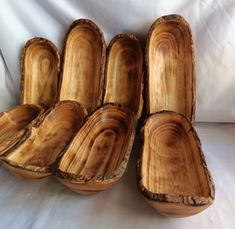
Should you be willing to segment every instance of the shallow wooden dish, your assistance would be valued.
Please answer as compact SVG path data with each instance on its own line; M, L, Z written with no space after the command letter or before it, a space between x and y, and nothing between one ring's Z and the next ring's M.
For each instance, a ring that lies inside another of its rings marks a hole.
M86 19L81 19L72 23L69 29L65 40L64 61L61 76L61 80L59 97L60 101L47 112L38 118L35 125L28 129L28 134L23 138L25 139L18 144L17 149L11 151L4 161L4 165L8 170L16 175L26 178L37 179L49 176L52 172L53 165L57 158L82 125L86 115L90 113L100 105L102 98L102 86L104 75L105 45L103 35L99 28L91 21Z
M106 68L104 104L106 104L92 114L70 144L65 150L55 172L56 177L64 184L74 191L83 194L93 194L105 190L115 184L122 176L125 172L134 139L136 121L142 110L142 64L143 60L141 47L136 37L125 35L117 35L110 43Z
M57 49L52 42L43 38L33 38L27 42L23 50L21 58L21 71L22 75L21 84L21 101L22 105L20 105L7 112L0 113L0 156L4 155L12 147L21 139L25 132L28 124L34 119L46 108L52 106L55 102L58 90L58 75L60 62L60 58Z
M147 45L146 59L148 72L147 97L147 108L149 116L145 122L141 132L142 138L142 148L140 152L137 167L137 178L138 186L148 203L152 206L159 212L164 215L175 217L181 217L195 214L203 210L213 203L214 195L214 186L202 152L200 142L192 125L194 118L195 97L194 74L194 57L192 45L191 31L186 21L180 15L170 15L162 17L155 22L150 29Z

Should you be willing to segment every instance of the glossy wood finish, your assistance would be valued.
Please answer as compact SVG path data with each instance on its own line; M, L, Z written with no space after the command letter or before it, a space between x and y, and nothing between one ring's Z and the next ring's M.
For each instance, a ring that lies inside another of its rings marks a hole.
M115 184L122 176L126 169L133 142L137 117L141 114L142 108L142 66L143 58L141 49L137 38L131 35L117 35L111 40L108 50L108 57L106 66L105 85L104 106L93 113L82 128L77 134L70 145L65 151L63 156L59 164L55 175L60 181L71 189L81 194L92 194L105 190Z
M60 160L56 174L58 179L64 184L73 190L83 194L92 194L106 189L118 181L125 171L129 157L133 140L133 135L135 119L133 113L126 108L113 104L107 104L93 113L71 142Z
M27 42L22 52L21 59L21 72L22 76L21 83L21 103L24 105L20 105L7 112L0 113L0 156L7 154L9 149L11 149L23 136L25 134L26 128L35 118L47 108L55 103L58 89L58 76L60 61L60 57L57 49L52 42L43 38L33 38Z
M48 108L54 104L56 100L58 89L58 77L60 62L60 58L57 49L52 42L46 39L42 38L33 38L27 42L23 51L21 59L21 63L22 79L21 84L22 100L22 104L31 104L40 105Z
M139 178L140 180L139 187L147 200L161 213L165 215L177 217L186 216L197 213L209 206L213 202L214 196L214 189L210 174L207 168L203 153L202 154L201 145L196 133L190 122L182 115L178 113L165 111L150 116L147 120L142 131L142 139L143 143L142 156L139 162Z
M79 102L83 107L87 109L88 113L92 112L101 104L102 96L102 87L104 74L105 60L105 44L103 34L99 28L91 21L86 19L81 19L74 22L70 27L67 34L66 38L64 54L64 60L62 74L62 83L60 93L60 100L71 100Z
M152 114L153 113L164 110L172 110L184 114L189 120L194 120L195 87L194 84L194 54L192 44L193 46L191 31L187 22L182 17L174 15L160 18L155 22L154 22L149 31L146 52L146 60L148 67L148 76L147 93L148 101L147 103L148 113Z
M10 152L3 160L4 164L8 170L16 175L26 178L36 179L48 176L51 172L51 166L55 161L58 156L74 135L83 123L86 114L83 108L76 102L67 101L58 103L55 107L50 109L46 112L39 116L27 130L27 132L22 139Z
M146 120L142 129L142 146L139 156L137 166L137 181L139 189L149 204L159 212L164 215L175 217L182 217L192 215L198 213L211 205L214 199L214 185L206 164L201 148L200 142L192 125L194 118L195 107L194 64L194 59L191 34L189 26L185 20L180 15L170 15L159 18L150 28L147 46L146 60L148 71L148 76L146 88L147 94L146 100L147 104L147 111L150 115Z
M25 129L28 124L37 117L41 110L39 107L33 105L29 105L25 104L24 105L20 105L7 112L4 112L0 113L0 156L4 155L8 150L12 147L22 138L25 133L26 129Z

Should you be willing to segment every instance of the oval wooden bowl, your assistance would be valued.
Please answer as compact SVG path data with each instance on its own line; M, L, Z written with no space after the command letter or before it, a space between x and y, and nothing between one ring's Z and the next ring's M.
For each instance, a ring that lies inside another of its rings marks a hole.
M20 105L9 111L0 113L0 156L4 155L7 151L15 145L23 136L26 130L26 126L30 124L30 122L36 118L39 114L41 110L41 108L37 106L33 105L23 104L25 105Z
M133 140L134 115L131 111L124 107L112 104L108 104L95 111L89 118L85 124L80 130L66 149L58 165L58 168L55 174L60 181L74 191L83 194L93 194L97 192L102 191L110 187L118 181L125 171L130 153Z
M150 115L145 122L142 131L142 148L139 155L137 170L137 178L138 186L141 192L150 205L154 207L157 211L164 215L175 217L181 217L195 214L205 209L213 202L214 196L214 186L205 162L200 143L196 133L192 126L194 120L195 106L195 84L193 43L190 29L188 24L180 15L170 15L159 18L150 28L146 51L146 60L148 72L148 76L146 88L147 94L146 100L147 104L147 111Z
M23 50L21 61L21 73L22 71L21 90L22 94L21 96L22 104L33 104L42 106L48 108L55 104L58 91L58 85L59 83L58 76L60 64L60 57L57 49L53 43L46 39L42 38L33 38L27 42Z
M90 113L100 106L102 101L103 92L102 88L103 84L105 61L105 43L102 31L91 20L85 19L80 19L73 22L68 31L65 41L64 59L62 73L62 78L60 94L60 100L70 100L79 102L86 110Z
M14 146L23 136L27 127L33 119L34 119L45 110L43 109L53 105L56 99L58 87L58 76L60 61L60 57L57 49L52 42L43 38L33 38L26 43L21 56L21 72L22 76L21 81L21 103L24 105L20 105L7 112L0 113L0 156L7 154L8 150Z
M35 119L31 126L28 127L27 132L21 140L9 153L3 160L3 165L12 173L18 176L30 179L36 179L45 177L51 174L51 167L61 152L71 139L83 123L86 113L82 107L76 102L68 101L64 101L59 103Z
M189 119L193 121L195 114L195 80L194 59L193 42L190 28L185 19L178 15L168 15L160 18L154 22L149 31L146 49L146 59L148 75L146 88L147 94L147 109L149 114L164 110L170 110L184 114Z
M214 197L214 186L203 155L200 142L196 133L189 120L182 115L176 112L164 111L153 115L148 118L142 130L142 142L143 146L141 156L138 162L138 186L148 203L164 215L175 217L180 217L192 215L200 212L212 204Z
M126 168L133 142L137 117L141 114L142 108L142 67L143 57L141 48L137 38L131 35L117 35L112 40L108 48L108 57L106 65L105 84L105 93L103 103L108 104L97 110L91 115L82 128L77 134L68 148L65 150L62 158L58 165L58 169L55 175L60 181L71 189L81 194L93 194L105 190L115 184L122 176ZM113 103L111 106L109 103Z

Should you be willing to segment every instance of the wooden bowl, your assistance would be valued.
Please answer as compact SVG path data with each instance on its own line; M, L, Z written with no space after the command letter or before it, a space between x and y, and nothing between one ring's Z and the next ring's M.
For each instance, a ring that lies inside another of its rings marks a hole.
M34 119L45 110L42 108L47 108L55 103L58 89L58 76L60 61L60 57L57 49L52 42L43 38L33 38L26 43L21 56L21 71L22 75L21 84L21 101L22 105L20 105L7 112L0 113L0 156L7 154L8 150L16 144L23 136L27 127L33 119Z
M162 214L167 216L178 217L189 216L200 212L211 205L214 199L214 186L202 152L200 142L192 125L194 119L195 105L195 86L193 45L192 38L189 26L185 20L179 15L170 15L159 18L150 28L146 51L146 60L148 72L148 78L146 87L147 95L146 99L147 103L147 110L150 115L146 120L141 131L142 139L142 146L139 156L137 166L137 181L139 189L149 204Z
M20 105L7 112L4 112L0 113L0 156L2 156L11 148L22 138L25 133L26 129L25 130L26 126L30 124L30 122L38 116L41 110L40 107L33 105L23 104L25 105Z
M120 179L126 168L133 140L134 139L132 133L134 129L134 114L125 107L109 104L102 107L92 114L65 151L62 158L59 163L58 168L55 174L60 181L71 189L81 194L93 194L97 192L102 191L110 187Z
M67 33L65 41L64 60L61 77L60 91L59 96L60 102L53 107L36 121L36 126L32 126L28 131L29 132L21 142L17 145L17 149L13 150L5 160L4 164L7 169L14 174L25 178L38 179L51 175L54 163L65 147L80 128L87 114L87 110L90 113L100 105L102 98L102 87L104 75L105 45L103 35L99 28L91 20L81 19L72 23ZM31 131L36 128L38 131ZM28 148L30 144L30 150ZM82 106L79 105L81 102Z
M105 43L102 31L97 26L97 25L90 20L86 19L81 19L74 21L70 27L66 36L65 42L64 59L62 73L62 78L60 94L60 100L70 100L79 102L90 114L93 111L99 106L101 105L103 93L102 87L103 87L106 50Z
M117 35L111 42L108 51L108 57L106 66L105 85L104 106L94 112L88 119L85 124L76 135L73 140L65 150L63 156L59 162L55 174L60 181L71 189L81 194L93 194L105 190L115 184L122 176L125 172L134 139L135 128L137 119L141 112L142 108L142 63L143 59L141 47L136 37L127 35Z
M69 142L73 136L81 126L84 120L86 113L82 107L77 102L69 101L64 101L58 103L34 120L34 122L27 128L26 133L19 143L15 146L3 160L3 164L9 171L18 176L30 179L36 179L45 177L51 174L51 168L56 159L64 148Z

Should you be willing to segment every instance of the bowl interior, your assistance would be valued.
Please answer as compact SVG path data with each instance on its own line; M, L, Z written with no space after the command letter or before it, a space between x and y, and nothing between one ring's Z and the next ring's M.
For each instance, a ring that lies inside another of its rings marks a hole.
M133 126L133 118L132 114L116 106L107 105L101 108L91 115L89 119L74 138L67 149L62 158L59 165L59 169L64 172L78 175L84 178L84 179L95 176L114 173L120 165L124 158L128 148Z
M62 83L60 93L60 100L70 100L79 102L82 106L86 108L89 113L96 109L100 102L101 87L103 74L102 70L104 63L104 45L103 36L98 28L94 25L86 21L78 21L78 23L69 30L68 36L66 41L64 57L64 64L62 74Z
M40 38L30 40L26 45L25 52L23 56L23 70L23 83L22 87L23 92L22 101L23 104L29 104L42 105L46 107L49 107L55 104L58 88L58 83L59 61L59 56L56 49L52 43L45 39Z
M142 72L142 64L143 60L142 51L138 40L134 37L126 35L122 35L114 38L110 45L108 59L106 68L106 86L105 90L104 103L117 103L125 106L131 109L136 115L141 105L141 94Z
M143 186L152 193L158 193L176 196L180 195L189 196L193 196L208 197L210 192L209 186L205 171L203 164L203 160L200 147L192 127L189 121L185 117L174 112L166 112L150 116L145 125L143 131L143 136L144 140L141 173Z
M176 17L169 20L156 21L151 28L149 38L147 49L148 79L148 108L150 114L164 110L170 110L184 114L188 119L192 120L194 116L194 64L191 34L188 24L181 18Z
M14 150L6 157L6 159L17 164L44 167L51 165L56 159L59 154L69 141L74 134L82 124L85 115L82 108L78 104L74 102L64 102L56 105L55 108L51 110L49 114L45 116L40 125L34 126L30 129L30 133L28 137Z

